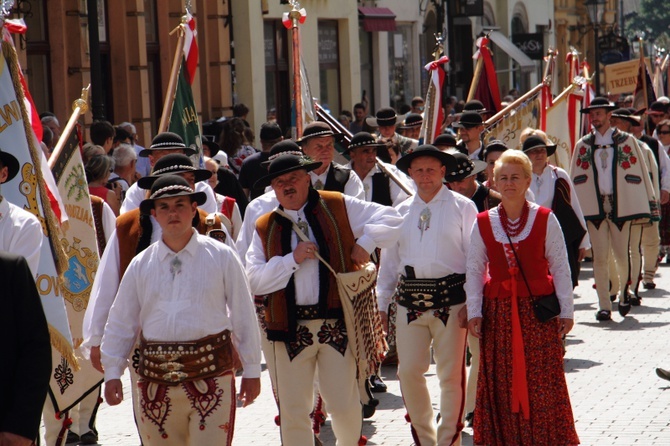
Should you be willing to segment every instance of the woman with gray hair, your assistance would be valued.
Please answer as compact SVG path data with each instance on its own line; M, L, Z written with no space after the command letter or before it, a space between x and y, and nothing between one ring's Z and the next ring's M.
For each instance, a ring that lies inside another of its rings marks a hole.
M85 166L85 171L90 193L103 199L111 208L117 217L119 215L120 205L120 197L121 189L118 184L112 185L113 189L107 187L110 175L114 168L114 162L111 157L104 155L94 155L88 161Z
M136 180L136 170L137 156L134 147L129 144L123 143L117 146L113 152L112 158L114 162L114 169L109 178L109 184L119 184L121 190L121 194L120 198L122 203L128 189Z

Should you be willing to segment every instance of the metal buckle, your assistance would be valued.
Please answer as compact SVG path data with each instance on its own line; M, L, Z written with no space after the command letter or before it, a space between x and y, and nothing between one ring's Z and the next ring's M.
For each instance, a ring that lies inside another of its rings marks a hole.
M188 374L187 374L183 372L176 371L172 371L167 373L163 375L163 380L167 382L181 382L188 377Z
M420 293L412 293L411 296L416 299L422 301L425 299L432 299L434 295L425 293L418 292Z
M434 304L434 303L430 301L420 300L418 301L416 301L415 304L421 307L424 307L429 308L433 306Z
M183 369L184 365L180 363L176 362L167 362L159 364L159 368L163 371L168 372L179 371Z

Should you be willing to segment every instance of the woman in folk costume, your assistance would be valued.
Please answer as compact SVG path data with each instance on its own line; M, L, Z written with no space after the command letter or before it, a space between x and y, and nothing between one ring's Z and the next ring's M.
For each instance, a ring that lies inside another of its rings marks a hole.
M551 211L525 199L525 194L531 183L531 163L527 156L517 150L508 150L496 163L494 176L503 200L499 206L479 214L473 229L467 263L466 294L470 333L480 339L481 357L474 421L474 445L579 445L563 368L563 352L560 337L573 328L573 302L572 285L563 236L559 223ZM554 317L541 323L539 311L533 309L536 302L546 302L553 293L557 298Z
M526 137L521 136L523 141L522 150L530 158L532 166L532 178L530 189L533 193L537 204L551 209L561 225L566 245L573 287L577 287L579 274L579 264L583 258L586 250L590 248L590 243L584 218L574 188L568 174L564 169L548 164L548 158L556 152L556 146L547 142L546 134L539 130L527 129Z

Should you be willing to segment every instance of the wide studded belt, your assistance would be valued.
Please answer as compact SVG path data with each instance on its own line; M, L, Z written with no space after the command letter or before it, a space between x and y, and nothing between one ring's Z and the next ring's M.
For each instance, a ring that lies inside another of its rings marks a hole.
M141 378L160 384L175 385L185 381L192 381L219 376L224 373L234 368L233 348L230 330L224 330L223 332L193 341L179 342L161 342L147 341L141 335L140 348L139 374Z
M421 311L434 310L440 309L445 307L464 303L466 299L466 295L463 286L465 283L466 278L465 274L453 274L437 279L410 279L401 275L397 288L397 303L409 309Z

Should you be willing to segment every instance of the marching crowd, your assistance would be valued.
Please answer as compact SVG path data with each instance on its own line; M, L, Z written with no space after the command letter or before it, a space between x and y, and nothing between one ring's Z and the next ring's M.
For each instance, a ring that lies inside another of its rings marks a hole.
M564 337L573 327L573 293L584 257L592 258L598 306L595 319L606 325L615 309L622 318L642 303L638 288L654 288L656 269L670 246L670 125L667 102L656 102L643 114L598 97L581 110L592 128L574 147L571 165L565 170L551 163L556 148L542 130L525 129L518 148L485 137L486 108L477 100L460 105L450 98L444 132L429 145L416 140L422 124L423 98L415 98L406 115L386 107L367 117L366 104L356 104L353 116L339 119L354 133L341 155L335 149L344 137L322 122L309 123L297 140L286 139L276 122L262 124L259 134L261 151L254 149L254 134L245 119L248 108L237 105L236 114L217 129L218 142L203 140L204 169L192 161L195 151L173 132L159 133L146 148L140 146L132 123L93 122L83 154L101 256L84 321L84 347L94 367L104 373L104 399L112 406L124 399L120 377L129 369L136 425L144 445L232 444L237 400L245 407L259 395L262 357L269 373L277 408L281 445L319 445L313 426L329 417L339 445L360 445L363 418L374 416L376 401L371 394L387 388L376 374L362 376L357 344L374 330L388 347L384 364L395 363L412 436L417 445L458 445L465 422L473 426L476 445L579 445L563 369ZM33 280L39 261L39 222L31 213L0 199L0 252L0 277L11 274L17 302L16 317L0 326L17 347L10 353L19 364L30 353L32 375L27 388L0 389L0 445L30 445L36 437L41 413L49 414L49 401L44 404L50 366L49 338ZM354 327L346 317L339 275L355 271L372 272L374 313L354 305ZM96 444L95 418L101 389L81 401L66 443ZM424 376L434 359L440 391L437 421ZM11 181L20 169L14 156L0 150L0 183ZM47 136L41 146L48 157L59 134L56 116L43 117ZM59 426L45 414L48 446L57 444Z

